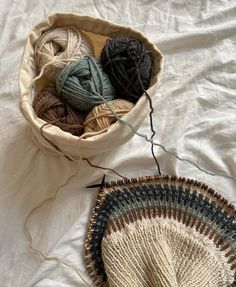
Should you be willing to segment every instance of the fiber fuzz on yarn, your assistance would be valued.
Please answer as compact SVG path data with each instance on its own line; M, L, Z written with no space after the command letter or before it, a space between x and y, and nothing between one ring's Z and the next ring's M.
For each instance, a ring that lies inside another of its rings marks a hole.
M49 123L57 126L63 130L63 131L68 132L74 135L79 136L83 133L84 130L83 123L86 115L83 113L75 110L61 98L57 96L56 88L49 86L51 87L46 88L37 94L35 98L33 103L33 107L38 117L44 120Z
M117 116L122 117L132 109L134 105L130 102L123 99L115 99L115 100L104 103L93 108L87 116L84 122L85 132L93 132L106 131L109 127L112 124L117 121L116 117L114 115L110 110L109 107L115 112Z
M139 98L141 97L144 92L149 86L152 74L153 66L153 62L151 54L145 47L141 42L135 39L127 37L117 37L119 38L108 39L103 49L101 55L101 59L103 66L104 71L109 75L111 81L115 88L117 93L120 97L133 102L136 103Z
M56 28L49 30L42 34L36 45L35 49L35 53L36 63L40 73L42 69L44 69L43 74L47 79L54 83L58 74L66 65L75 60L83 57L87 55L93 56L93 48L88 38L78 30L76 28L69 26L71 27L62 27Z
M58 76L56 84L59 95L65 99L70 105L79 110L84 111L89 111L95 106L115 98L115 91L106 73L103 72L100 60L98 60L92 57L85 57L69 65L62 70Z

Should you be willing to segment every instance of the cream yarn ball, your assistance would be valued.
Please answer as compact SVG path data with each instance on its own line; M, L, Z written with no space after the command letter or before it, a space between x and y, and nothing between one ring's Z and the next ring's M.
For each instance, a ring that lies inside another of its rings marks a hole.
M75 28L70 26L71 27L62 27L56 28L49 30L42 34L36 45L35 50L35 55L37 67L40 73L42 72L45 77L52 82L55 82L57 74L69 63L83 57L87 55L93 56L93 48L88 37Z

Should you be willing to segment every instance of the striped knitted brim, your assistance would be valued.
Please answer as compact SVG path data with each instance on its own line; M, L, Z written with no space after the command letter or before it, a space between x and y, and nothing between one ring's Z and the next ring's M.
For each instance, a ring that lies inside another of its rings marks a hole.
M85 261L88 271L94 282L95 286L126 287L156 286L173 287L223 287L236 286L236 209L212 189L197 181L169 176L153 176L108 183L100 190L92 212L85 245Z

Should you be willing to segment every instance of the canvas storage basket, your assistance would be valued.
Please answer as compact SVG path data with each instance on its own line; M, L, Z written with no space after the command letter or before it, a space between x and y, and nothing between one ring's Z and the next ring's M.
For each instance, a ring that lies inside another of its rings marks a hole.
M84 139L63 131L59 128L53 125L46 126L43 130L44 135L49 140L45 140L40 131L40 127L46 122L37 116L32 106L33 100L36 92L31 88L33 79L37 76L34 52L35 46L40 36L46 31L54 27L73 26L85 33L91 40L94 47L95 56L99 57L101 51L105 43L107 38L123 36L129 36L137 39L143 42L147 49L150 50L154 61L154 68L151 83L148 92L150 96L154 96L158 85L163 66L163 56L156 46L141 33L129 27L118 25L108 21L87 16L69 13L58 13L51 15L35 26L28 36L23 55L19 75L20 96L19 105L22 113L30 125L32 138L35 143L44 151L59 155L64 154L74 158L88 157L102 153L117 147L128 141L134 134L132 130L126 125L119 122L112 124L106 132ZM133 109L123 117L127 121L137 130L149 112L149 105L148 100L144 94L135 105ZM43 85L43 80L40 84Z

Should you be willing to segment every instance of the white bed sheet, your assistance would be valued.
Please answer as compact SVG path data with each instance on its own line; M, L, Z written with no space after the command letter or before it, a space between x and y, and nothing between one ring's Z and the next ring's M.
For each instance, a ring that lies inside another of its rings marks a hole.
M228 0L165 1L113 0L76 0L67 1L35 0L16 1L0 0L0 126L1 130L0 145L0 247L0 286L11 287L88 286L92 286L84 268L82 253L87 221L96 193L96 189L85 189L84 185L102 177L101 171L91 168L85 163L72 163L62 158L45 155L34 146L28 134L28 126L18 110L17 102L19 94L18 87L18 71L26 37L34 25L47 15L57 12L67 12L80 13L104 18L122 24L128 25L140 30L156 43L165 56L165 66L161 85L156 94L154 101L154 121L157 132L156 141L162 143L166 148L192 160L209 171L226 173L236 176L236 59L236 2ZM151 157L149 144L135 135L132 140L125 145L109 153L92 158L93 163L111 167L123 174L128 176L151 175L156 173L155 165ZM179 161L156 147L156 151L163 173L187 177L203 181L236 205L236 182L221 177L206 175L190 165ZM75 268L69 268L54 260L45 260L29 250L29 244L24 233L24 224L27 214L42 201L54 195L58 187L67 182L54 201L49 201L32 214L29 225L33 239L33 246L48 256L57 256ZM148 118L139 130L150 135Z

